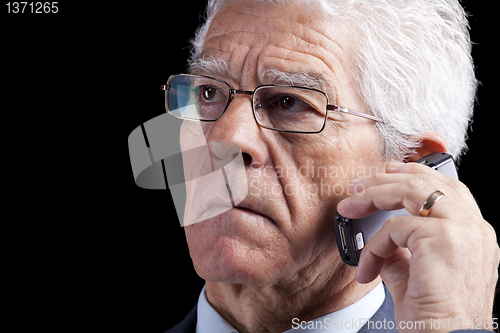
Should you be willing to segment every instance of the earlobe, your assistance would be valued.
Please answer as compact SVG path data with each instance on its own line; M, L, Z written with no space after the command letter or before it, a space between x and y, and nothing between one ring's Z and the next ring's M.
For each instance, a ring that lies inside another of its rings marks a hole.
M413 154L406 159L405 162L413 162L425 156L435 152L444 152L449 154L450 152L448 145L445 139L440 135L436 133L432 132L423 132L412 136L409 138L415 142L419 142L419 147L416 148Z

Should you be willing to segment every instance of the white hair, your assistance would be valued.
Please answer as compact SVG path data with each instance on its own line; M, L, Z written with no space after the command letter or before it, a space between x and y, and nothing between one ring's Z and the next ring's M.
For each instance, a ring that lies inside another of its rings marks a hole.
M466 149L467 129L473 113L477 83L475 79L467 17L458 0L252 0L267 2L282 6L292 2L299 2L305 10L321 12L325 20L348 26L355 35L356 43L352 56L352 74L356 80L359 93L368 109L376 116L382 118L385 122L376 124L383 146L381 150L387 159L403 159L411 154L420 143L408 138L422 132L434 132L444 136L456 161ZM206 22L200 26L192 43L191 62L199 58L210 24L218 11L228 0L208 0Z

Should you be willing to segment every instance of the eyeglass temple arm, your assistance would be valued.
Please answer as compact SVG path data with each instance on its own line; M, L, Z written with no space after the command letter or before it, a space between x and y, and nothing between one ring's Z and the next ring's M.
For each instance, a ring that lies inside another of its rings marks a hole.
M381 118L371 115L364 113L359 112L351 109L340 106L334 105L327 105L327 110L336 111L350 114L369 119L379 122L385 122Z

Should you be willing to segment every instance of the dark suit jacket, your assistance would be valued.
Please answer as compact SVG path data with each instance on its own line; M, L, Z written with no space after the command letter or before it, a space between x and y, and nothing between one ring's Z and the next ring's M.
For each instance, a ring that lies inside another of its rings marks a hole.
M394 305L392 297L388 290L384 284L385 294L385 300L377 312L370 318L371 326L368 324L364 325L359 331L359 333L375 332L382 333L396 333L398 332L396 328L390 329L387 326L384 330L383 324L384 320L387 322L391 321L395 324L394 309ZM197 315L197 306L195 306L182 321L164 333L195 333L196 329ZM491 333L491 331L476 330L472 331L462 330L462 333L468 332L475 333L486 332ZM381 323L377 325L382 329L375 329L373 323ZM442 326L444 323L441 323Z

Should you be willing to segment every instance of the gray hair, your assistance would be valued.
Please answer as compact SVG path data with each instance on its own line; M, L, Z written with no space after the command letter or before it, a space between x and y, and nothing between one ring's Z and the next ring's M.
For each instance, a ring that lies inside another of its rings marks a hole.
M419 143L408 138L422 132L434 132L444 136L456 161L466 149L467 129L473 113L477 83L475 79L467 17L458 0L252 0L267 2L282 6L292 2L300 2L305 9L322 13L324 20L348 26L355 35L356 46L352 55L352 73L357 83L358 92L369 110L385 122L376 124L383 145L381 149L387 159L403 159L412 153ZM199 58L210 24L218 11L228 0L208 0L206 22L200 26L192 43L191 62Z

